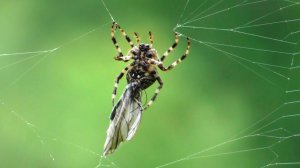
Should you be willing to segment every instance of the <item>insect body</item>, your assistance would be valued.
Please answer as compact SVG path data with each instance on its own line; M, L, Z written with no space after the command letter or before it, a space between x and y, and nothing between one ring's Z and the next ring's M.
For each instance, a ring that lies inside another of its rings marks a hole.
M125 32L115 21L112 26L112 40L118 52L118 56L116 56L114 60L126 62L130 60L134 61L126 67L122 71L116 79L112 96L113 106L114 106L110 117L111 122L107 132L107 136L104 148L104 156L113 152L114 152L122 141L130 140L135 134L141 120L142 112L150 106L152 105L163 86L163 82L157 71L157 67L163 71L167 71L170 70L183 61L189 53L190 45L190 41L187 37L188 43L186 51L177 61L173 62L170 66L166 67L162 63L171 51L177 46L179 40L177 32L175 35L175 41L171 47L159 59L157 52L152 46L153 44L152 33L149 31L150 40L150 44L145 44L141 43L138 34L134 33L137 40L137 46L135 46L129 37ZM131 50L124 56L114 36L116 29L119 29L131 47ZM158 80L159 85L150 101L149 101L144 108L141 101L141 92L149 87L156 82ZM114 103L119 82L126 73L127 83L126 89L115 106Z

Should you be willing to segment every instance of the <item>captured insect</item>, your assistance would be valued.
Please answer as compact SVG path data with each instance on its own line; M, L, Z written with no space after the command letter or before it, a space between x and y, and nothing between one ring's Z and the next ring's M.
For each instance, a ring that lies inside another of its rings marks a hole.
M163 87L163 82L157 71L157 67L163 71L168 71L172 69L186 58L189 53L190 47L190 41L187 37L187 48L185 52L177 61L173 62L170 66L166 67L162 64L168 55L172 52L179 42L179 38L177 33L175 33L175 41L171 47L159 59L157 52L153 47L153 42L152 33L149 31L150 44L145 44L141 43L138 34L134 33L138 45L134 45L129 36L125 32L117 23L113 22L111 33L113 43L119 54L115 58L115 60L126 62L133 59L133 62L123 69L116 79L112 96L113 108L110 117L110 124L107 133L107 137L105 142L103 155L105 156L114 152L121 142L131 140L135 134L140 123L143 111L150 107L156 99L158 94ZM156 82L158 80L159 85L150 101L149 101L144 108L141 99L141 92L146 89ZM115 38L115 33L118 28L131 47L127 55L124 56ZM114 102L119 82L126 73L127 86L119 101L114 106Z

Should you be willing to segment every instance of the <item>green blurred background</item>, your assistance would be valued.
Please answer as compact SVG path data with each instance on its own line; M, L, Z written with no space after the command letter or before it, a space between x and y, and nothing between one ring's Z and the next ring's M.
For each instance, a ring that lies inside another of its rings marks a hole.
M272 163L291 163L280 167L299 167L299 164L290 164L300 161L299 144L299 92L285 92L299 89L299 69L290 67L300 65L299 55L290 53L299 52L299 34L295 33L285 38L289 34L300 29L297 21L240 29L238 31L259 35L261 37L228 31L229 29L244 25L260 17L266 16L248 25L262 24L300 18L299 6L292 1L273 0L241 6L222 12L218 12L246 1L204 1L190 0L184 12L185 1L158 0L148 1L129 0L125 1L106 1L107 6L116 20L134 40L133 32L139 32L143 42L148 42L148 30L154 33L154 46L161 55L174 41L173 29L177 23L182 24L193 18L198 20L184 26L219 28L211 29L179 27L175 30L193 39L190 54L183 63L170 72L160 72L165 85L157 100L151 108L145 112L138 132L132 141L125 143L111 156L100 159L111 112L111 95L115 78L126 64L112 60L117 53L110 39L111 19L100 0L81 1L35 0L1 0L0 5L0 104L0 167L50 167L111 167L128 168L143 167L148 168L160 166L170 162L179 161L166 167L178 168L207 167L260 167ZM173 54L168 57L167 64L177 59L186 47L186 39L180 38L180 44ZM123 51L127 53L129 46L119 33L117 38ZM29 51L47 51L38 55L34 53L24 54ZM147 91L147 95L151 96L157 84ZM124 80L119 88L120 94L126 84ZM279 11L280 7L290 6L289 8ZM59 47L53 53L49 50ZM260 135L249 136L252 132ZM260 63L279 66L266 66ZM243 46L247 49L233 46Z

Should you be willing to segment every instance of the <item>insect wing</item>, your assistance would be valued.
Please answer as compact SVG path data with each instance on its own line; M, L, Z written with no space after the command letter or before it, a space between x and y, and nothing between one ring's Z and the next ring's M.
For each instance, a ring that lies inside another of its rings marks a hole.
M104 147L104 157L108 154L113 153L117 148L121 142L130 140L135 134L141 120L143 108L142 109L140 94L136 89L137 89L135 85L133 84L128 84L125 90L120 99L114 107L111 114L109 127L107 131L107 136L106 141Z

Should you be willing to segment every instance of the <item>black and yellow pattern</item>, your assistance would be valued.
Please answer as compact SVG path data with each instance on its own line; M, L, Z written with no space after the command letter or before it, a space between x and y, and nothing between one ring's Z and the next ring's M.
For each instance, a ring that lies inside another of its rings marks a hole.
M134 32L137 44L138 46L140 43L140 38L138 33L136 32Z
M185 52L178 60L174 62L170 65L167 68L162 65L164 64L159 64L158 67L163 71L167 71L172 69L179 64L186 58L189 53L190 47L190 40L191 39L187 38L188 43L187 48ZM173 45L174 46L170 47L166 53L169 53L177 46L178 38ZM166 54L164 58L163 56L164 59L161 59L162 63L168 54Z
M152 33L153 32L149 31L149 36L150 44L150 48L152 48L153 44L153 38Z
M128 71L129 70L133 67L132 66L131 64L129 65L122 70L121 73L120 73L115 81L114 88L112 95L112 101L114 107L114 102L116 95L119 83L119 82L122 78Z

